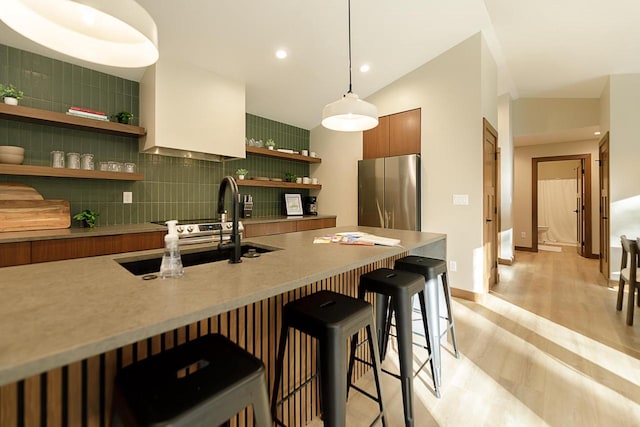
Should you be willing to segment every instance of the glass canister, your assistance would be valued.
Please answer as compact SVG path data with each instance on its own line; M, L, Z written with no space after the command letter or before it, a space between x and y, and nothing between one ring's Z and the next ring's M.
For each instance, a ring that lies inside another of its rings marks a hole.
M67 168L74 169L80 169L80 154L78 153L70 152L65 156L67 157L66 161L67 165Z
M94 170L94 155L89 153L87 153L81 155L81 169L86 170Z
M51 167L56 168L64 168L65 166L65 161L64 152L62 151L51 151Z
M134 163L126 162L128 163L124 163L124 171L128 173L135 173L136 171L136 164Z
M102 161L104 162L99 162L99 170L102 171L107 171L109 170L109 166L108 162L106 162Z

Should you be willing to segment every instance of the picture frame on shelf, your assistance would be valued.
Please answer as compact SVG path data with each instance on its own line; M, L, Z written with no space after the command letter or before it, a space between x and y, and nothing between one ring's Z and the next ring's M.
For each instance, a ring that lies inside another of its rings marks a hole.
M303 216L303 208L301 199L301 195L297 193L292 194L284 193L285 210L287 216Z

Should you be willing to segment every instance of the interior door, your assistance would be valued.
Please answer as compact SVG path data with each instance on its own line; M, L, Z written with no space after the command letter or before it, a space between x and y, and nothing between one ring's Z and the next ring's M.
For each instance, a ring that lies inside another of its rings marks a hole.
M600 205L599 209L600 215L599 225L600 245L600 273L607 279L609 279L610 273L610 234L609 211L609 133L607 132L601 140L599 146L599 195Z
M580 159L580 163L576 169L576 210L574 211L576 214L576 221L577 251L580 256L585 256L585 241L584 243L585 230L584 211L585 213L584 196L584 191L585 163L584 159Z
M483 197L483 205L484 221L483 234L485 290L487 291L498 282L497 261L497 202L496 198L497 174L497 145L498 137L497 132L486 119L483 119Z

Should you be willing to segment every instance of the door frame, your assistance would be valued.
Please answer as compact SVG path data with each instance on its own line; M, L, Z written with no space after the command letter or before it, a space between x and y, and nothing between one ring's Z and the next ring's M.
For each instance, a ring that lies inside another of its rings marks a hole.
M482 142L483 158L483 169L486 162L484 146L488 135L492 135L495 140L495 151L492 153L493 157L494 195L493 200L494 206L494 213L486 212L485 201L487 195L484 191L484 168L483 171L483 248L485 244L484 230L486 226L485 222L493 222L493 235L494 243L491 248L491 254L484 252L484 269L490 264L489 271L484 271L484 291L487 292L500 282L498 265L499 253L498 249L499 245L499 225L498 216L500 203L499 196L500 195L498 186L500 181L498 164L499 140L497 131L486 118L483 118L483 138ZM486 218L488 213L491 218ZM491 256L491 260L486 258Z
M531 213L532 217L532 227L531 231L532 241L532 252L538 252L538 242L537 238L538 232L538 163L553 161L576 160L583 160L585 167L584 177L585 181L584 196L584 213L583 217L585 234L584 239L585 248L584 249L584 257L589 258L593 258L592 243L592 220L591 169L591 153L581 154L557 156L532 158L532 209Z
M599 269L602 275L609 281L611 273L610 262L610 222L609 220L610 214L610 145L609 132L606 132L598 144L599 150L599 157L598 161L599 167L599 228L600 242ZM603 147L606 147L607 157L606 170L603 169L602 158ZM603 181L606 177L606 193L607 201L603 204L603 195L602 191L603 185Z

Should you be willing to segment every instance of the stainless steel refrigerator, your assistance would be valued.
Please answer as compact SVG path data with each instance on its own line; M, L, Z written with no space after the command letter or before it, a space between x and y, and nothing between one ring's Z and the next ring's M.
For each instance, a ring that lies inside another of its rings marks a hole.
M358 225L396 229L420 231L420 154L409 155L383 158L362 160L358 162Z

